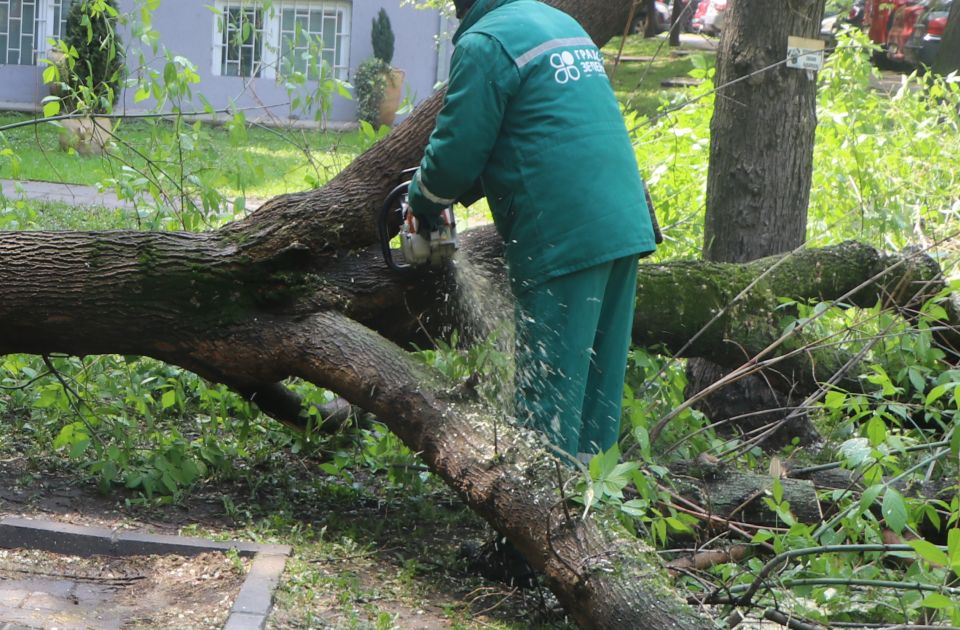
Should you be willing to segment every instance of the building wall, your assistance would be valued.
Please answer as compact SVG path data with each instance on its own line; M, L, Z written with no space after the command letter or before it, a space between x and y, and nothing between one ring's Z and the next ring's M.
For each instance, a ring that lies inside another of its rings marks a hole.
M312 115L291 111L284 103L289 100L286 89L274 78L248 78L215 76L215 50L220 41L217 31L218 17L208 7L214 0L163 0L153 15L153 27L171 54L183 56L195 64L201 80L193 89L218 109L233 105L239 108L258 108L245 111L247 118L275 117L313 119ZM370 36L371 21L382 6L387 10L396 38L393 66L406 71L405 92L417 103L432 94L437 81L445 79L450 46L436 47L437 35L450 27L437 12L400 5L401 0L352 0L349 45L349 81L358 65L373 54ZM42 66L0 65L0 102L11 104L38 104L48 91L41 78ZM355 102L335 95L326 119L332 125L355 122ZM134 103L132 89L126 92L117 107L117 112L145 110L156 104L151 100ZM120 0L121 11L133 13L134 0ZM128 32L121 35L127 48L139 44ZM137 55L131 50L128 57L133 72ZM163 59L154 62L162 65Z

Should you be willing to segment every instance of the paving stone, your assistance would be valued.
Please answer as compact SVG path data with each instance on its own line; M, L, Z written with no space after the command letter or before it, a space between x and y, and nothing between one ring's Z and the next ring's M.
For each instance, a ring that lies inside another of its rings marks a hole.
M234 612L229 617L223 630L261 630L265 627L266 619L264 615L244 613Z
M30 593L18 586L18 583L9 584L5 582L0 582L0 610L6 607L14 608L19 606L27 597ZM4 630L1 626L0 630Z
M260 553L256 555L245 581L233 605L232 612L264 615L268 614L272 604L273 595L286 561L286 556Z
M72 594L72 595L80 605L89 606L99 605L115 596L118 590L116 587L97 584L78 583Z
M23 589L32 593L41 593L50 595L59 598L66 598L71 594L76 585L73 580L59 579L25 578L18 581L18 586Z

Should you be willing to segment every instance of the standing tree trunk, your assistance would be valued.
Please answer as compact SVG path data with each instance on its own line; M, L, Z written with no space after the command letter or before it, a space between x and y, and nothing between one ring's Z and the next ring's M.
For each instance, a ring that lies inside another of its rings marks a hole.
M670 21L671 26L669 34L669 45L675 47L680 45L680 35L684 28L684 24L687 23L691 17L688 10L684 12L691 0L686 3L676 0L672 4L671 20Z
M730 4L718 51L716 81L719 88L711 128L711 141L703 256L708 261L743 262L792 250L804 244L810 187L816 120L816 86L814 74L777 64L786 59L788 35L817 38L824 4L823 0L799 0L786 9L775 0L739 0ZM702 408L714 422L767 408L775 411L769 416L751 416L751 423L767 423L781 416L774 410L789 406L788 400L758 376L742 380L705 400ZM690 392L697 392L721 377L723 370L706 361L692 361L688 372Z
M644 0L646 15L644 31L644 37L647 38L654 37L658 34L657 21L656 0Z
M935 73L946 75L954 71L960 70L960 2L954 1L949 14L946 28L941 40L941 44L932 68Z

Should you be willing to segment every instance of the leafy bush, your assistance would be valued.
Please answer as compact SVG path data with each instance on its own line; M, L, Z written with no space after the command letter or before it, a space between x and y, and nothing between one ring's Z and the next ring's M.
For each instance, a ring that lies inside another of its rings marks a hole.
M354 77L354 86L356 91L358 119L376 126L380 116L380 109L386 87L389 65L377 57L373 57L361 63Z
M109 112L117 101L124 76L124 54L121 40L116 31L118 12L115 0L80 0L72 3L68 12L63 40L69 68L67 77L60 77L68 86L67 100L70 109L81 109L96 113Z

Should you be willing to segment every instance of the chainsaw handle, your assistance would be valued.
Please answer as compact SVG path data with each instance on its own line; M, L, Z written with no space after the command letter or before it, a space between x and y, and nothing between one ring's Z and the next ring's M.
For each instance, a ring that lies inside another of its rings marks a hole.
M395 271L404 272L411 270L412 266L405 263L399 263L394 259L389 243L394 234L390 234L389 221L391 211L395 211L401 207L400 201L409 189L410 181L406 181L392 189L386 198L381 210L378 226L382 252L385 261L388 266ZM401 223L403 219L401 216Z

